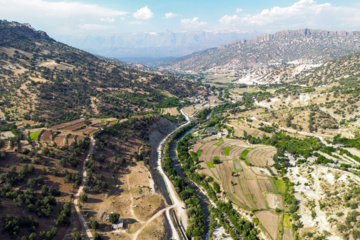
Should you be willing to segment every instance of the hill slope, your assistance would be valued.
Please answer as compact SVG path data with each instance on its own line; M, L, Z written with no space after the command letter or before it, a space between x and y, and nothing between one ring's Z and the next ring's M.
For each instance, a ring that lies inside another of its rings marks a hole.
M142 71L112 63L83 51L67 46L52 39L43 32L35 30L28 25L4 21L0 21L0 104L0 115L7 119L29 119L37 121L55 123L80 117L82 115L104 115L111 116L125 115L153 110L162 107L179 105L179 99L191 95L197 94L201 88L189 82L183 82L172 76L167 76L156 73Z
M360 32L331 31L303 29L295 31L284 31L273 34L268 34L256 37L252 40L240 40L230 44L195 53L190 55L173 61L160 67L167 70L218 72L237 71L247 69L255 69L273 66L278 66L284 63L292 61L303 63L319 63L352 53L360 51Z

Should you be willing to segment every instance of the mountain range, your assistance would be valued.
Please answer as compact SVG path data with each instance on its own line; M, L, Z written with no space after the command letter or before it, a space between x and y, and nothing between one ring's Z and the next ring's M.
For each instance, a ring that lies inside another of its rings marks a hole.
M316 64L359 51L360 51L360 32L335 31L304 29L299 30L290 30L278 32L274 34L266 34L258 36L251 40L242 39L229 44L194 53L159 65L161 70L179 71L210 72L226 73L230 71L235 72L239 71L280 66L284 64L293 63L301 64L306 63Z
M60 37L59 40L72 46L100 55L107 57L112 57L127 61L143 62L152 59L156 59L185 56L194 52L230 43L239 39L251 39L260 34L255 31L204 31L192 32L188 31L178 32L167 31L163 32L155 32L121 33L109 36L97 35L91 35L71 37Z

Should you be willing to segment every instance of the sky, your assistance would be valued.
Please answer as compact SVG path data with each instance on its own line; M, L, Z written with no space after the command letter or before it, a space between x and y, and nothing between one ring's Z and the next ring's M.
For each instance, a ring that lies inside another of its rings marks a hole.
M116 33L132 32L195 31L205 30L210 31L220 31L233 30L246 31L253 30L265 33L271 33L282 30L306 28L336 30L360 30L360 2L353 0L299 0L295 1L289 0L225 0L221 1L217 0L138 0L134 1L122 0L0 0L0 19L25 23L29 23L36 29L46 31L51 36L71 36L93 34L110 35Z

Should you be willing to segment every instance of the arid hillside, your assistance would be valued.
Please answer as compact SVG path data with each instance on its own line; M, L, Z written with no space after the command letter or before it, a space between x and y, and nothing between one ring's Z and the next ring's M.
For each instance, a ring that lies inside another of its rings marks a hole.
M190 82L181 81L174 76L138 70L102 59L83 51L68 46L56 41L43 32L35 30L29 26L13 22L0 21L0 77L1 81L0 88L1 93L0 100L0 116L4 119L10 120L23 119L49 123L53 124L75 119L84 116L125 116L135 113L153 111L159 108L179 106L182 98L199 93L197 92L203 88Z
M257 37L252 40L240 40L230 44L195 53L175 60L167 64L160 66L160 68L173 71L214 72L218 73L262 68L277 67L292 61L307 63L318 63L326 61L355 52L360 51L360 32L331 31L321 30L302 29L295 31L283 31L272 34L267 34Z

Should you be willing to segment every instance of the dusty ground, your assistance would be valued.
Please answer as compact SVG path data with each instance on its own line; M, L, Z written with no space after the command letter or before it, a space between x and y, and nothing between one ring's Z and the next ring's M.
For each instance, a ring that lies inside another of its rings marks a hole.
M288 174L291 181L295 183L295 196L300 202L299 216L301 214L301 221L305 227L299 233L310 232L317 233L322 233L324 230L330 233L328 240L329 239L342 239L341 234L337 229L337 225L344 222L346 215L353 210L345 206L343 199L346 194L351 190L352 186L359 186L360 178L351 173L327 167L315 165L312 166L305 165L292 168ZM338 216L339 211L345 215L343 216ZM321 207L322 203L324 207ZM359 208L355 209L359 211Z

